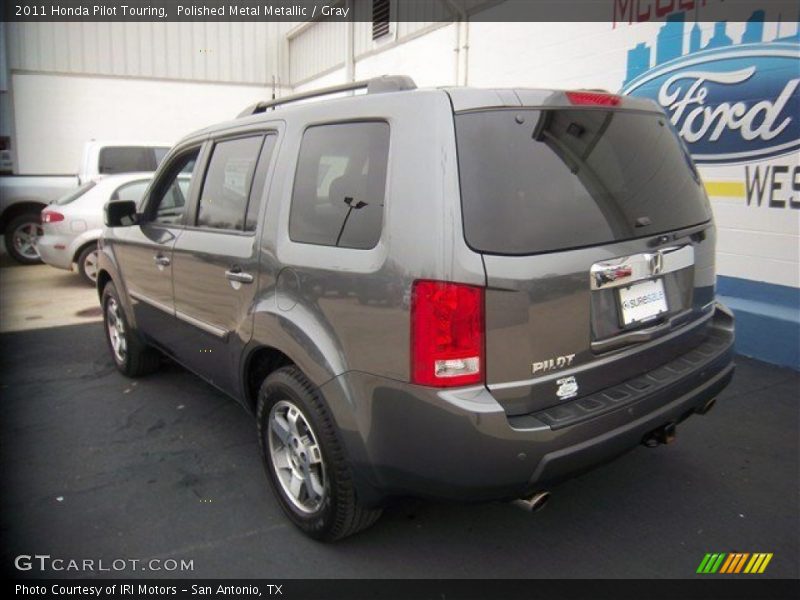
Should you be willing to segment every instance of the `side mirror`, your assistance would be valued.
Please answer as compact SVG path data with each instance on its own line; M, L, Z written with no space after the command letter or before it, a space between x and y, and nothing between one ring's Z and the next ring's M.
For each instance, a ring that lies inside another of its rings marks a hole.
M139 216L137 212L137 204L133 201L111 201L106 204L104 208L104 221L106 226L111 227L120 227L129 226L137 224L139 220Z

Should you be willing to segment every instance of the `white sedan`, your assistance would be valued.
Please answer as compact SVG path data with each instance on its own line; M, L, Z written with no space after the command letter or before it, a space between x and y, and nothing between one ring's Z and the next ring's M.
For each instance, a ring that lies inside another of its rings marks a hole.
M88 182L70 194L55 201L42 211L42 227L45 234L38 239L37 246L40 256L45 263L58 268L77 271L91 284L95 285L97 274L97 242L101 235L104 224L104 207L107 202L121 200L132 200L138 203L152 178L153 173L129 173L102 177Z

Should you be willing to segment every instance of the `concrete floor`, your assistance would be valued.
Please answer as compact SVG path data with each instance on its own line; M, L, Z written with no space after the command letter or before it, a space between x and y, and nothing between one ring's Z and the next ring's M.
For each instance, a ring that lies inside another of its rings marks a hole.
M345 577L487 578L588 577L691 578L706 552L774 552L774 557L763 577L800 577L799 556L798 373L742 358L735 379L708 417L693 417L679 428L677 444L652 450L639 448L610 464L556 487L547 509L532 516L508 504L457 505L407 501L387 510L375 527L335 545L322 545L305 538L287 522L271 494L259 460L253 421L238 405L180 367L167 363L159 373L133 382L114 371L99 324L73 316L84 303L96 306L92 290L47 267L0 269L3 304L12 299L10 322L26 328L0 334L0 378L3 493L0 498L4 566L20 553L40 553L62 558L193 559L194 569L186 577L334 578ZM35 308L52 320L44 327L18 316L31 307L16 300L29 297L46 301ZM165 573L122 571L118 575L157 576ZM78 324L55 327L61 313ZM67 309L60 299L73 294ZM45 572L52 577L76 574Z
M96 321L100 320L101 313L96 292L76 273L51 267L44 264L28 266L23 266L16 263L3 250L0 254L0 332L28 330Z

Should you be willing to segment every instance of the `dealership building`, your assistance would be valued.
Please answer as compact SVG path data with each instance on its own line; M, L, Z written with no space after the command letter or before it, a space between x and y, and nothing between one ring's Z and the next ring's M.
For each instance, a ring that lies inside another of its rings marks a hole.
M787 15L766 0L739 22L716 20L702 8L682 10L678 1L662 16L639 22L636 16L615 9L634 4L608 0L613 22L514 22L504 18L505 3L447 0L408 4L391 0L352 0L339 3L352 9L347 20L334 17L309 22L47 22L3 23L0 56L0 145L9 150L15 174L75 173L83 143L92 139L173 142L193 130L236 116L243 108L261 100L386 74L409 74L419 87L436 86L595 88L653 99L665 109L699 166L715 214L718 230L718 294L736 312L738 352L800 370L800 6Z

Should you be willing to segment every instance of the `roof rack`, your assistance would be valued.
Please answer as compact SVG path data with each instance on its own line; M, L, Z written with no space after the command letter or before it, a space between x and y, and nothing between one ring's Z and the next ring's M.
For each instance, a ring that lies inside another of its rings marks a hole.
M416 84L410 77L403 75L384 76L343 84L328 87L288 96L276 100L259 102L248 107L236 117L240 118L265 112L269 109L273 110L278 106L302 100L344 92L362 89L366 89L368 94L373 94L411 90L416 89Z

